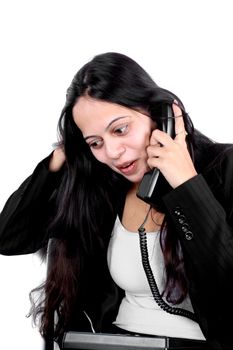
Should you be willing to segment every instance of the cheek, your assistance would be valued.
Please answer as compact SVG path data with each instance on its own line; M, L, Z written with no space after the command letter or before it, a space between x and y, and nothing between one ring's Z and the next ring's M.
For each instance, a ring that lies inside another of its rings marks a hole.
M103 151L99 150L91 150L92 153L95 158L100 162L106 164L108 164L107 161L106 157Z
M144 152L149 144L150 142L150 137L151 133L149 132L145 132L145 133L141 135L142 136L138 138L137 141L138 148L142 150Z

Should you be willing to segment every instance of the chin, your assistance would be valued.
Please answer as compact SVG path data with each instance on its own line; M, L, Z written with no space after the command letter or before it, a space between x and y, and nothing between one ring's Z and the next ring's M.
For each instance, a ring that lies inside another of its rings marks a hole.
M129 181L133 183L138 184L142 181L144 174L145 173L138 175L130 177L126 177Z

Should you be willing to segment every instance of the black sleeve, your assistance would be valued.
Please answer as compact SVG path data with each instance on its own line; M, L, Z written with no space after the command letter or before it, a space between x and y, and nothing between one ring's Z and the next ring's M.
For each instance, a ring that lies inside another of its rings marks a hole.
M51 215L52 200L51 200L61 177L61 172L53 173L48 170L48 165L51 155L50 155L39 163L32 174L21 185L10 197L7 201L0 215L0 254L7 255L13 255L33 253L46 245L48 240L47 226Z
M230 152L220 164L206 173L200 174L189 180L166 195L164 201L181 243L183 250L185 266L188 274L190 285L190 295L195 310L199 316L206 334L213 338L221 333L222 339L229 337L229 327L227 319L231 316L233 309L233 303L232 299L233 291L233 285L232 281L233 271L233 158L233 152Z

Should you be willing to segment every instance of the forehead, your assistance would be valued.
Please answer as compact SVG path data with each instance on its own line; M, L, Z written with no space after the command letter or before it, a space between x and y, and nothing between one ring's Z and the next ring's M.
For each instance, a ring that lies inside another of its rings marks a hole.
M73 117L76 124L81 128L83 124L89 123L93 123L95 120L99 123L121 116L130 116L136 113L135 111L123 106L116 104L104 101L94 99L88 96L81 96L73 107Z

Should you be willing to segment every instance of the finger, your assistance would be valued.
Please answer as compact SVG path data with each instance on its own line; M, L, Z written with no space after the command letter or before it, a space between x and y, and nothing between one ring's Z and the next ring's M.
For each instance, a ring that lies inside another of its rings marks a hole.
M172 106L175 119L175 132L176 138L184 140L187 134L185 128L184 120L183 118L182 111L179 106L175 103L174 102Z
M53 172L55 172L59 171L65 162L66 160L65 154L62 148L60 147L59 147L54 150L51 158L49 164L49 170Z
M150 138L149 145L154 146L155 146L159 145L160 147L160 144L155 135L155 129L152 133Z
M150 140L150 145L153 146L158 146L156 145L162 146L160 145L165 145L169 144L172 140L172 138L166 133L158 129L155 129L152 133Z
M147 153L148 157L156 157L160 155L158 153L161 148L162 148L160 144L156 144L158 145L151 145L147 147Z

